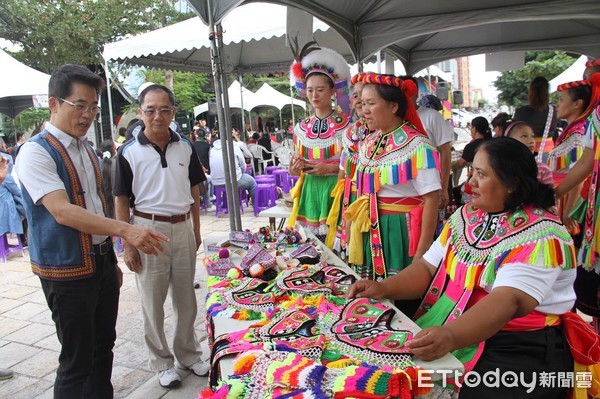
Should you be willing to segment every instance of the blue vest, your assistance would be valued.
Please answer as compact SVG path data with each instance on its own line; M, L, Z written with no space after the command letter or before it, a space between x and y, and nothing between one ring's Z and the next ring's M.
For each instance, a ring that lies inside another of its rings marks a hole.
M73 280L85 278L94 274L95 270L92 235L88 234L60 224L56 220L42 204L36 205L24 186L21 185L24 199L29 229L28 233L29 251L33 273L44 279L55 280ZM56 137L45 130L29 140L42 146L50 155L56 164L58 175L65 185L66 191L71 203L85 208L84 194L79 177L72 161L66 149ZM86 142L85 147L92 162L95 174L97 187L104 209L106 209L106 202L103 195L101 175L98 160L92 148Z

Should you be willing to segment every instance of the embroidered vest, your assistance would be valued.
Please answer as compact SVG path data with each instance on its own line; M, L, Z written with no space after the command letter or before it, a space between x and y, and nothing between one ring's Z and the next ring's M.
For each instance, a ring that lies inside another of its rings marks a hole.
M27 190L22 185L22 191L25 202L26 214L29 224L29 247L30 257L33 273L44 279L55 280L73 280L85 278L94 274L95 270L92 236L69 227L59 224L43 205L34 204ZM30 139L46 149L56 164L58 175L63 182L68 196L71 203L85 208L84 194L79 177L72 161L65 148L59 140L46 130ZM88 144L84 144L92 163L98 191L105 211L106 203L103 195L101 173L96 155Z

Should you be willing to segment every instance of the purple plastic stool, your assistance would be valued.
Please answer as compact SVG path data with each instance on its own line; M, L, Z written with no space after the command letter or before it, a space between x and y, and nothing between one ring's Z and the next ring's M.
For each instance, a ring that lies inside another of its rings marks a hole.
M278 199L278 195L276 187L274 184L264 183L258 183L255 189L254 198L254 215L257 216L263 210L271 208L276 206L276 200Z
M267 166L265 170L265 174L270 175L274 173L272 172L281 168L278 166Z
M226 190L226 186L214 186L214 194L216 198L215 201L216 213L216 217L218 217L220 213L228 213L227 194ZM240 201L239 205L243 214L244 210L243 208L243 204L244 198L248 206L248 199L246 194L246 190L239 189L238 193Z
M255 176L254 168L252 164L247 164L246 168L245 173L251 175L251 176Z
M13 253L17 252L21 252L22 256L25 255L21 240L18 234L16 235L18 242L17 244L9 244L7 235L11 233L5 233L0 239L0 260L5 264L7 260L7 256Z
M274 175L257 175L259 176L255 176L255 180L257 183L261 182L272 183L276 183L276 179Z
M288 176L289 180L290 190L294 187L299 178L299 176L290 175Z
M277 187L280 187L284 193L288 193L290 188L289 186L288 173L286 170L280 169L278 170L273 171L273 176L275 176L276 182Z

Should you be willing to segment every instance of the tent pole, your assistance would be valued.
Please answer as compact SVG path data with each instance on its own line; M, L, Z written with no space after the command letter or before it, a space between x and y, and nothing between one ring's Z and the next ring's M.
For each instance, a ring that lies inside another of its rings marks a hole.
M240 132L244 134L240 136L245 138L245 127L245 114L243 96L243 83L242 76L241 72L238 72L238 78L240 85L240 90L241 118L241 125ZM248 140L244 140L242 141L246 141Z
M110 121L109 126L110 124L111 139L114 139L114 122L113 124L114 118L113 107L111 89L112 80L108 65L108 61L106 59L104 65L105 74L107 85L107 94L109 114ZM102 121L100 124L102 125Z
M282 114L282 110L280 107L279 111L280 121L280 130L283 130L283 125Z
M230 228L232 231L241 230L241 217L236 219L235 214L240 211L237 205L238 201L234 202L233 193L234 191L237 199L237 179L232 179L230 164L230 154L233 159L233 147L226 144L232 141L227 139L230 134L225 126L228 118L225 107L229 105L224 103L224 99L227 98L227 92L223 90L222 84L223 68L221 53L218 44L223 44L218 39L219 33L215 30L215 26L212 15L212 7L211 0L206 0L209 20L209 36L211 43L211 59L212 71L215 88L215 93L219 122L219 128L222 146L222 155L224 163L224 171L227 190L227 198L229 210L229 216ZM239 230L236 225L239 220ZM235 176L235 168L233 172Z
M234 151L233 140L231 133L232 129L231 124L231 114L228 95L228 90L223 90L223 106L224 120L219 125L220 131L224 130L224 134L220 136L225 138L225 143L229 157L227 160L229 164L229 170L231 178L231 184L230 189L231 193L228 193L228 199L231 194L232 201L227 203L236 205L228 205L230 217L230 224L234 225L236 231L241 231L242 229L240 209L237 205L239 202L239 195L236 170L237 166L237 162ZM222 65L223 61L223 32L221 23L216 24L218 49L220 55L219 60L221 67L221 72L220 76L221 82L221 87L225 88L229 87L226 74L223 71Z

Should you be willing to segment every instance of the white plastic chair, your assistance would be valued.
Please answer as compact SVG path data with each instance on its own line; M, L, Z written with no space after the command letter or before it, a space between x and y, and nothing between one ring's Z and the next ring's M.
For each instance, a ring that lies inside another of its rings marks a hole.
M268 151L265 147L260 145L256 144L248 147L253 156L257 166L257 174L264 174L265 167L270 165L274 167L274 157L273 152ZM271 154L271 159L265 160L264 158L264 154Z
M278 158L279 164L280 165L284 167L288 167L290 163L293 153L293 151L288 148L284 146L281 146L274 150L274 155Z
M287 147L289 149L293 151L294 149L294 144L292 139L288 138L287 138L283 140L282 141L281 143L283 147Z

